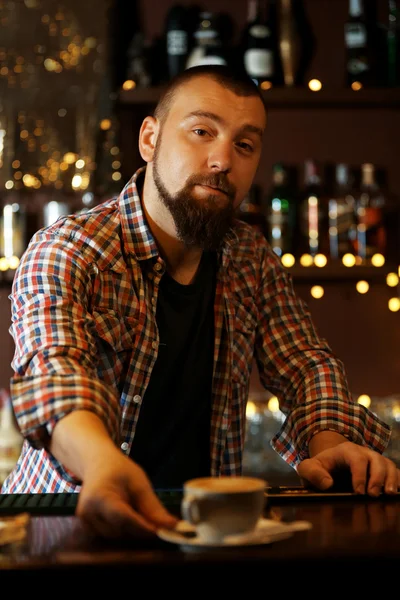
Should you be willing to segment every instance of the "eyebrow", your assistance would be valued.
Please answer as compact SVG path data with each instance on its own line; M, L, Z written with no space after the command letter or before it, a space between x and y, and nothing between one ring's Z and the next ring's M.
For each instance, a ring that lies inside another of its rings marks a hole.
M197 110L198 111L193 111L189 113L185 116L184 120L187 120L193 117L199 117L208 118L222 125L226 123L225 119L219 115L209 111ZM258 135L262 138L264 132L261 128L251 124L246 124L242 126L241 131L244 132L254 133Z

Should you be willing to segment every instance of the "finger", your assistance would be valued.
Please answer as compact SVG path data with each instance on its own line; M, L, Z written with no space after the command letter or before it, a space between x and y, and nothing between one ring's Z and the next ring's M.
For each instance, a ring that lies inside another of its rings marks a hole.
M147 520L145 516L135 511L132 507L122 500L117 499L113 504L108 507L106 517L108 523L117 533L117 537L147 537L154 536L156 529L155 525Z
M156 529L154 524L150 523L120 498L108 498L97 498L94 500L86 501L78 506L77 514L87 526L104 537L117 539L123 537L147 537L155 534Z
M86 530L97 537L100 537L109 540L118 540L129 539L133 538L142 540L153 536L139 528L132 529L132 527L125 523L123 519L121 521L115 520L113 521L108 515L105 519L104 515L91 515L84 523Z
M386 458L386 479L384 485L384 490L386 494L392 495L397 494L398 488L398 479L397 468L395 464L390 460Z
M369 478L368 482L367 493L372 496L379 496L382 492L385 482L387 470L387 460L379 454L374 452L370 452L372 453L368 453L369 461Z
M322 490L326 490L333 485L333 480L327 469L317 460L315 458L311 459L306 459L300 463L297 468L297 472L300 477L308 482L315 487Z
M157 528L163 527L172 529L178 524L179 519L171 514L164 506L161 502L158 497L150 486L145 486L139 491L135 489L135 505L139 513L141 514L151 523Z
M107 523L102 516L93 509L89 509L87 502L79 504L79 501L76 512L76 516L79 518L86 533L92 535L106 538L115 537L115 530L111 532Z
M357 452L356 455L352 455L348 460L348 465L351 471L352 483L353 491L358 494L365 494L366 490L368 471L369 460L367 456L363 454Z
M92 536L108 539L117 539L116 531L111 528L108 523L104 520L102 516L93 514L89 516L87 515L82 515L80 518L86 533Z

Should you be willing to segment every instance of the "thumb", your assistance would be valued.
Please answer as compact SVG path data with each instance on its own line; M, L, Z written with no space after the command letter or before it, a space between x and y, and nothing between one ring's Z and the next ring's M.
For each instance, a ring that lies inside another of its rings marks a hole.
M297 469L298 475L304 480L320 490L326 490L334 484L333 479L328 471L323 467L321 463L314 458L310 459L306 459L300 463Z

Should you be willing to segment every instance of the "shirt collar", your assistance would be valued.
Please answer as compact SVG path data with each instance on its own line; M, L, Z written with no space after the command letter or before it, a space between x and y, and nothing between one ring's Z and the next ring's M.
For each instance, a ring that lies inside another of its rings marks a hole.
M138 260L142 260L154 258L159 256L159 251L155 240L149 227L144 214L138 188L142 186L142 179L144 175L146 167L144 166L137 170L125 186L119 197L119 208L121 216L121 223L124 246L130 254L135 255Z

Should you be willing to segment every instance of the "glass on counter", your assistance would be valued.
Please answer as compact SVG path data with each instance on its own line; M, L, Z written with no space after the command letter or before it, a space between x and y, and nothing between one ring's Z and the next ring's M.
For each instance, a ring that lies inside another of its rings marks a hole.
M22 448L23 438L17 426L9 395L5 389L1 389L0 392L0 488L8 475L13 469L17 462Z

